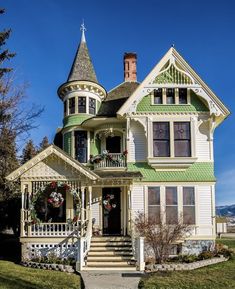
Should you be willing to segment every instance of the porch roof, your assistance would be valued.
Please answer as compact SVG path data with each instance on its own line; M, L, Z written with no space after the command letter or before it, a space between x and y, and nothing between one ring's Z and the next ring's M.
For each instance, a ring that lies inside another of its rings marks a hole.
M101 179L100 178L100 176L99 176L93 172L76 160L71 157L66 153L62 150L53 144L38 154L30 160L21 166L6 177L7 181L15 181L31 169L37 165L41 162L48 158L52 155L54 155L65 162L65 163L69 165L76 171L93 181Z
M105 179L121 178L124 179L137 179L143 178L143 174L142 176L141 172L137 171L127 172L129 171L96 171L96 173L100 178Z

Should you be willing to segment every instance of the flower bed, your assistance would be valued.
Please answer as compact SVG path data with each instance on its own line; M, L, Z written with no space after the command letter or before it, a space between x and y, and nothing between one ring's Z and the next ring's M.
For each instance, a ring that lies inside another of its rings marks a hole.
M220 257L217 257L209 259L197 261L190 263L179 263L159 264L150 264L146 265L145 270L147 272L167 271L175 271L188 270L192 270L207 266L223 262L224 262L230 259L221 255Z
M73 267L74 266L68 265L58 264L54 263L50 264L46 263L42 263L29 261L22 261L21 264L22 265L26 267L37 268L37 269L52 270L60 271L70 273L74 273L75 271Z

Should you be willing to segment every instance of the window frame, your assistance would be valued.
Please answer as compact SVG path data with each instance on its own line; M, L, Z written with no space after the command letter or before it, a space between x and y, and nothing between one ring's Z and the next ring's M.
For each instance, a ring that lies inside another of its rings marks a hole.
M78 96L78 102L77 106L78 104L77 110L78 108L78 113L87 113L87 97L85 96ZM83 104L84 103L83 105L80 104L82 100ZM81 109L82 108L84 109Z
M94 115L96 115L96 99L91 97L89 97L88 102L88 104L89 114ZM94 105L95 106L91 106L92 102ZM90 111L93 110L94 112L94 113Z
M173 121L173 131L174 147L174 157L180 158L185 157L192 157L192 144L191 127L191 122L189 121ZM175 129L175 125L177 125L178 124L188 124L189 128L189 138L176 138ZM176 144L183 141L187 141L187 142L189 145L189 155L176 155Z
M159 210L159 222L156 223L159 223L160 221L161 216L162 218L161 209L161 187L159 186L148 186L147 189L147 201L148 219L149 217L149 207L157 207ZM149 189L158 189L159 197L159 204L151 204L150 206L149 201Z
M153 124L152 130L153 136L152 134L153 145L153 149L152 147L153 152L153 156L154 158L158 158L171 157L171 139L170 126L170 122L168 121L154 121ZM154 138L154 125L157 124L167 124L168 126L168 138L162 139ZM161 143L166 142L168 145L168 154L166 155L156 156L154 153L154 142L158 142Z
M183 224L196 225L196 191L194 186L182 186L182 209L183 217L182 215L183 219ZM188 205L190 204L184 204L184 189L193 189L194 199L193 197L194 204L192 205L193 204ZM193 208L194 208L194 219L193 217L194 222L192 223L185 222L184 210L185 206L187 209L188 207Z
M68 99L69 105L68 104L69 115L74 114L75 114L75 106L76 104L75 97L72 97Z
M173 224L173 225L179 222L179 216L178 218L179 210L179 200L178 193L179 187L177 186L165 186L165 223L170 225ZM176 190L176 204L171 204L167 205L167 188L175 188ZM176 214L177 218L177 221L175 222L167 222L167 208L176 208L177 210Z

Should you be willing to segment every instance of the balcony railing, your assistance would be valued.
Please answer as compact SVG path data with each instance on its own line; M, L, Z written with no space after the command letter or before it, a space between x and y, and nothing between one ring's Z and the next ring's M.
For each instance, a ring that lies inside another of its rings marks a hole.
M110 153L102 159L103 158L98 159L94 161L94 169L111 168L122 168L126 167L126 159L125 155L122 154L124 153Z

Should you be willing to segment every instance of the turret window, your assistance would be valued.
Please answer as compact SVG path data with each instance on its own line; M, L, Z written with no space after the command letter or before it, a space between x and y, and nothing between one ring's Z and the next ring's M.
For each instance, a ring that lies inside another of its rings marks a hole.
M64 116L66 116L67 112L67 100L65 100L64 103Z
M78 113L86 113L86 97L78 97Z
M82 163L86 163L87 161L87 132L85 131L75 131L75 159Z
M95 115L96 113L96 100L92 98L89 98L89 114L91 114Z
M75 112L75 97L73 97L69 99L69 114L74 114Z

